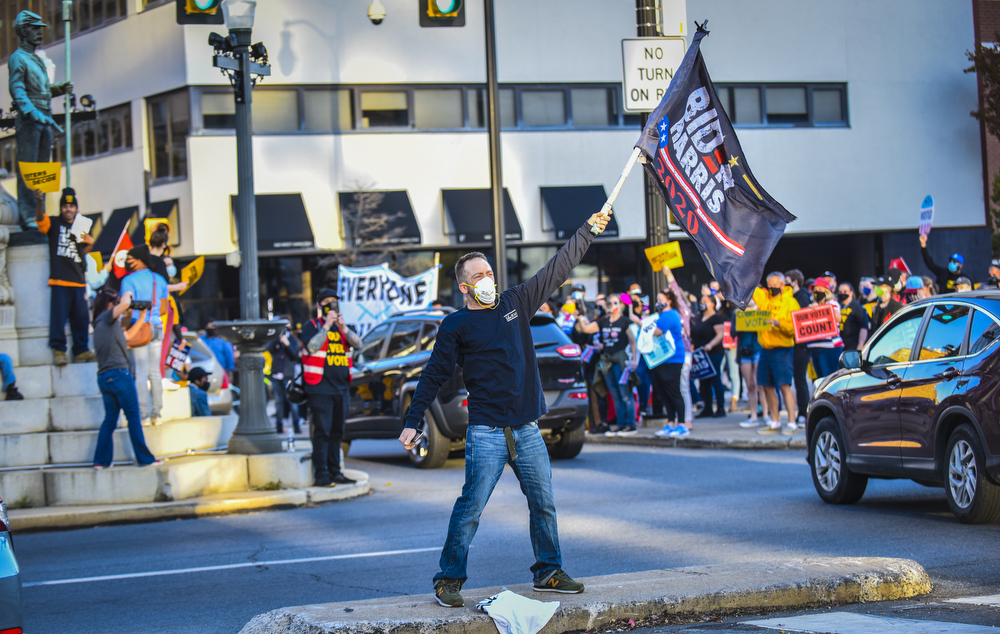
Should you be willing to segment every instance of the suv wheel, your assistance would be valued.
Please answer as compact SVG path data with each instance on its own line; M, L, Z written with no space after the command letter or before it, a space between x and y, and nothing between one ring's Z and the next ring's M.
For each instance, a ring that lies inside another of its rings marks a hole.
M832 417L826 417L819 422L811 438L810 454L812 458L810 465L815 488L823 501L830 504L852 504L861 499L867 487L868 477L851 472L847 467L846 444L837 421Z
M975 430L970 425L962 425L952 433L947 446L947 480L945 488L948 502L953 513L961 522L970 524L993 523L1000 520L1000 488L986 479L984 454Z
M582 424L574 429L562 432L559 440L547 446L549 454L552 459L574 459L581 451L585 441L585 425Z
M447 460L450 450L451 441L441 433L430 414L426 411L417 431L425 433L425 439L408 451L408 458L413 465L421 469L433 469L442 467ZM407 413L410 403L410 396L406 397L402 411Z

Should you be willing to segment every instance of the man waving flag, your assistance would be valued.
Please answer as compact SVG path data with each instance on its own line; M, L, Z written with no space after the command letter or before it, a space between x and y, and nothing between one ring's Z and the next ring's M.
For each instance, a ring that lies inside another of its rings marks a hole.
M699 49L701 40L710 33L701 25L698 30L662 101L650 116L636 147L646 154L644 164L682 228L698 246L711 274L719 281L723 295L741 308L745 308L762 277L764 266L785 228L795 217L765 191L751 173L737 137L717 95Z

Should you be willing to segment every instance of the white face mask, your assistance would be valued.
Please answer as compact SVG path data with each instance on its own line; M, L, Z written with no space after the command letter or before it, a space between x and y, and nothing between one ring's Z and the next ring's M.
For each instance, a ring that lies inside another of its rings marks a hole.
M169 278L172 278L176 276L177 272L176 266L171 264L166 267L167 272Z
M475 286L465 284L466 287L471 288L475 290L475 299L483 306L491 306L494 302L496 298L496 288L494 280L488 276L484 276Z

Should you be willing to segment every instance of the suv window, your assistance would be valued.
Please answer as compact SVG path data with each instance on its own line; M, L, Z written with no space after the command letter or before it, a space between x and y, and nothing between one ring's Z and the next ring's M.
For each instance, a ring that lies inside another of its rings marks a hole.
M436 339L438 328L437 324L431 323L426 323L421 339L421 349L427 351L433 350Z
M534 323L530 326L535 348L551 345L561 345L571 343L568 337L563 331L555 322L548 320L541 324Z
M939 304L934 307L918 353L918 360L928 360L955 357L959 355L964 339L968 318L971 311L969 306L957 304Z
M1000 337L1000 325L990 316L986 313L980 310L976 310L973 317L969 340L970 340L969 355L975 355L989 347L995 341Z
M925 312L924 307L906 313L889 328L869 350L868 359L872 365L876 366L907 362L922 319Z
M387 358L397 358L407 356L413 354L418 351L418 340L421 326L421 322L397 322L389 343L386 355Z
M375 328L364 336L361 347L358 352L357 363L364 363L377 360L381 351L383 343L390 329L390 324L384 324Z

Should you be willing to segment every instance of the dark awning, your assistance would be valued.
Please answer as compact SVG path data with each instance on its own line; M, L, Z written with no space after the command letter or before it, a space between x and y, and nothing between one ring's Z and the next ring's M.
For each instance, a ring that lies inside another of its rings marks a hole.
M583 225L592 214L599 212L608 198L603 185L588 186L541 187L542 204L552 224L547 227L543 216L543 231L554 231L556 240L566 240ZM612 214L611 219L601 237L617 237L619 233L616 217Z
M147 214L143 220L130 235L134 244L146 244L146 225L145 221L151 219L166 219L170 227L170 235L169 246L178 246L180 242L179 215L178 210L178 199L163 201L151 203L147 209Z
M490 189L442 189L444 207L454 227L454 232L445 232L451 235L455 235L458 243L491 241L493 236L492 194ZM505 236L506 240L522 240L522 230L508 190L504 187L503 194Z
M139 225L138 218L138 205L114 210L101 231L100 237L96 238L92 250L99 252L106 258L111 255L123 231L127 228L130 235L135 232L135 227Z
M296 249L314 249L315 241L301 194L259 194L255 195L256 214L257 248L259 252ZM237 196L231 196L234 219L236 212Z
M339 192L340 209L345 242L354 242L356 246L363 247L370 244L421 244L421 234L407 192L403 190L393 191Z

